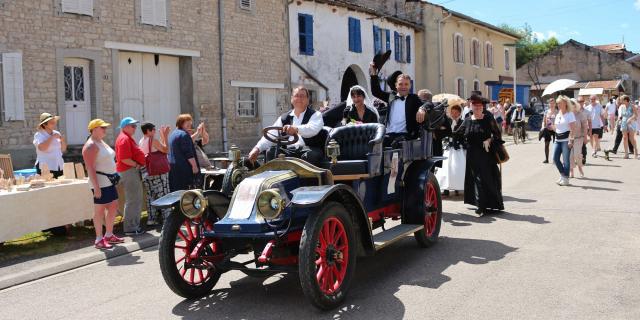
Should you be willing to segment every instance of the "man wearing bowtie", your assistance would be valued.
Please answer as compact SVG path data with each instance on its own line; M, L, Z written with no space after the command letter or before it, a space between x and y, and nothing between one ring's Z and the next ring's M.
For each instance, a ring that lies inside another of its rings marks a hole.
M410 94L411 86L411 77L406 74L401 74L396 77L395 82L395 91L390 92L386 92L381 89L378 75L378 71L374 63L370 63L371 88L372 94L376 97L388 103L388 108L385 117L381 118L380 122L386 125L385 146L390 146L402 140L408 140L417 138L419 131L419 124L423 123L426 117L426 109L422 107L423 103L417 94Z

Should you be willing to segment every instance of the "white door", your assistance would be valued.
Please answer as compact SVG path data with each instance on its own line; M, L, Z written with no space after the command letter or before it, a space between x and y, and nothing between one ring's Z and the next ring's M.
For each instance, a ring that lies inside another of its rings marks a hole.
M64 59L64 78L65 100L65 108L64 121L66 125L66 139L69 144L82 144L86 141L87 133L86 126L90 120L91 114L89 65L89 61L82 59Z
M258 96L258 105L260 109L259 113L261 117L262 121L262 128L272 126L276 120L279 115L277 112L277 106L276 89L260 89Z
M147 54L143 54L143 99L144 103L143 118L144 121L153 123L158 127L162 125L168 125L173 128L177 117L180 113L180 95L179 60L177 57L161 55Z
M142 63L142 53L125 52L120 54L119 63L119 85L120 119L119 120L125 117L132 117L135 119L142 119L144 109L142 83L142 72L143 68Z

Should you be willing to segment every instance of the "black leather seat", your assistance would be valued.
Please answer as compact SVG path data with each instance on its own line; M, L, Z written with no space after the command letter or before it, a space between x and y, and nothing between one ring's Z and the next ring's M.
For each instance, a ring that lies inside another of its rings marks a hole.
M382 152L382 145L384 138L385 126L377 123L367 123L369 124L351 125L343 126L332 130L329 134L327 141L327 145L331 140L335 140L340 146L340 154L337 164L331 165L330 160L323 166L330 169L334 175L358 174L375 174L379 169L380 165L380 161L371 161L376 163L370 163L371 158L380 159Z

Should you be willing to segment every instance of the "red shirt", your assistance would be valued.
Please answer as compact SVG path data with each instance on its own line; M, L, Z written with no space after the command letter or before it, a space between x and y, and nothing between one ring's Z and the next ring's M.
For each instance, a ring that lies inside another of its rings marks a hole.
M137 144L134 139L123 131L118 135L115 145L116 159L116 172L123 172L130 169L132 167L122 162L122 160L127 159L131 159L143 167L145 164L145 156L144 154Z

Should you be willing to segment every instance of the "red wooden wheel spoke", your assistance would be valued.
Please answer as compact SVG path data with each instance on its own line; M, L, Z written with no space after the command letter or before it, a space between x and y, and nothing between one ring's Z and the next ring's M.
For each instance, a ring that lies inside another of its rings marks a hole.
M188 240L181 230L178 230L177 235L184 241L188 244L191 241L189 240Z
M189 238L192 239L196 237L194 236L191 224L189 220L185 220L185 221L184 225L186 226Z
M203 271L200 269L198 269L198 274L200 278L200 282L203 282L205 278L204 279Z
M183 276L183 279L186 274L186 270L187 272L186 268L182 268L180 272L182 278Z
M183 261L185 260L186 256L187 255L185 255L180 258L181 259L176 260L176 265L177 265Z
M182 250L186 251L187 247L185 246L175 245L175 248L178 249L182 249Z

